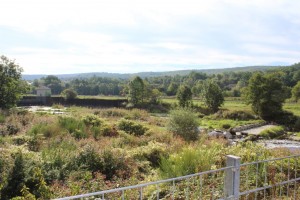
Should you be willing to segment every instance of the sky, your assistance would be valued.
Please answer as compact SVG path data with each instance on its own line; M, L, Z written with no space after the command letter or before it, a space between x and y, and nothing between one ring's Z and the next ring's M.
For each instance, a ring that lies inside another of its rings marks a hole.
M294 0L150 0L17 0L0 0L0 55L4 55L13 60L23 68L25 74L64 74L90 72L128 73L148 71L169 71L187 69L203 69L236 67L260 65L288 65L300 62L300 0Z

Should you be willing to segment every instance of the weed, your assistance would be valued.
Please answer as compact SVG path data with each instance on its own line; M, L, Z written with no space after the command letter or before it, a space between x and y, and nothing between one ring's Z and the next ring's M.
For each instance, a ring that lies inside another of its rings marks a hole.
M138 136L143 135L148 129L148 128L142 125L130 120L123 119L119 121L118 126L119 129L125 131L127 133L132 134Z

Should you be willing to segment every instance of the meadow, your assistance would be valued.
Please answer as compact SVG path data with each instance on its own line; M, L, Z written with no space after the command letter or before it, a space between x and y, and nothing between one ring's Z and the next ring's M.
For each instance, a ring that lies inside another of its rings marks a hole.
M23 109L14 109L10 111L1 111L0 118L0 174L1 179L0 183L1 199L7 199L17 196L27 197L31 195L32 199L46 199L67 196L131 185L223 167L227 154L233 154L241 157L242 162L246 162L290 155L288 150L268 150L257 144L250 142L230 146L226 140L208 138L204 132L196 141L186 141L168 130L169 114L158 114L139 109L69 107L64 110L65 114L61 115L55 115L48 113L38 113L29 112ZM198 117L199 126L205 128L206 132L213 129L220 129L224 130L240 125L261 122L258 118L253 115L249 106L245 105L241 100L225 100L222 110L214 114L204 114L199 111L203 104L198 100L194 100L195 108L194 114ZM300 105L292 103L285 103L284 108L299 115ZM151 199L151 188L145 192L145 197ZM176 103L175 99L162 99L162 102ZM53 107L59 109L62 105L55 105ZM19 173L15 177L16 169ZM162 192L168 188L161 188ZM249 173L250 177L255 175Z

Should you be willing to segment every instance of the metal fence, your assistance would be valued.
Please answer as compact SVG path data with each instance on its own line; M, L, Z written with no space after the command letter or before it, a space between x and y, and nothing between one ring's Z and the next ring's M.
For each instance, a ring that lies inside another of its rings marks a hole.
M79 199L86 200L94 199L98 200L111 199L141 199L139 200L148 199L194 199L213 200L241 199L245 200L262 199L300 199L300 155L296 155L287 157L265 160L241 164L239 157L229 155L227 158L226 167L222 168L174 178L152 182L131 186L96 192L92 193L84 194L56 199L61 200Z

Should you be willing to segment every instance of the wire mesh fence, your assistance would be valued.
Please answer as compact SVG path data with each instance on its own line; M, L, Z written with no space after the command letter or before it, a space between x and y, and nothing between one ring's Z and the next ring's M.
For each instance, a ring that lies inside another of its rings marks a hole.
M88 200L92 199L97 200L103 200L118 199L122 200L133 199L138 199L142 200L147 199L164 199L168 200L195 199L211 200L234 199L250 200L273 199L300 199L300 154L294 156L265 160L241 164L239 157L231 156L227 156L227 166L223 168L198 173L174 178L125 187L74 196L61 198L59 200L81 199Z

